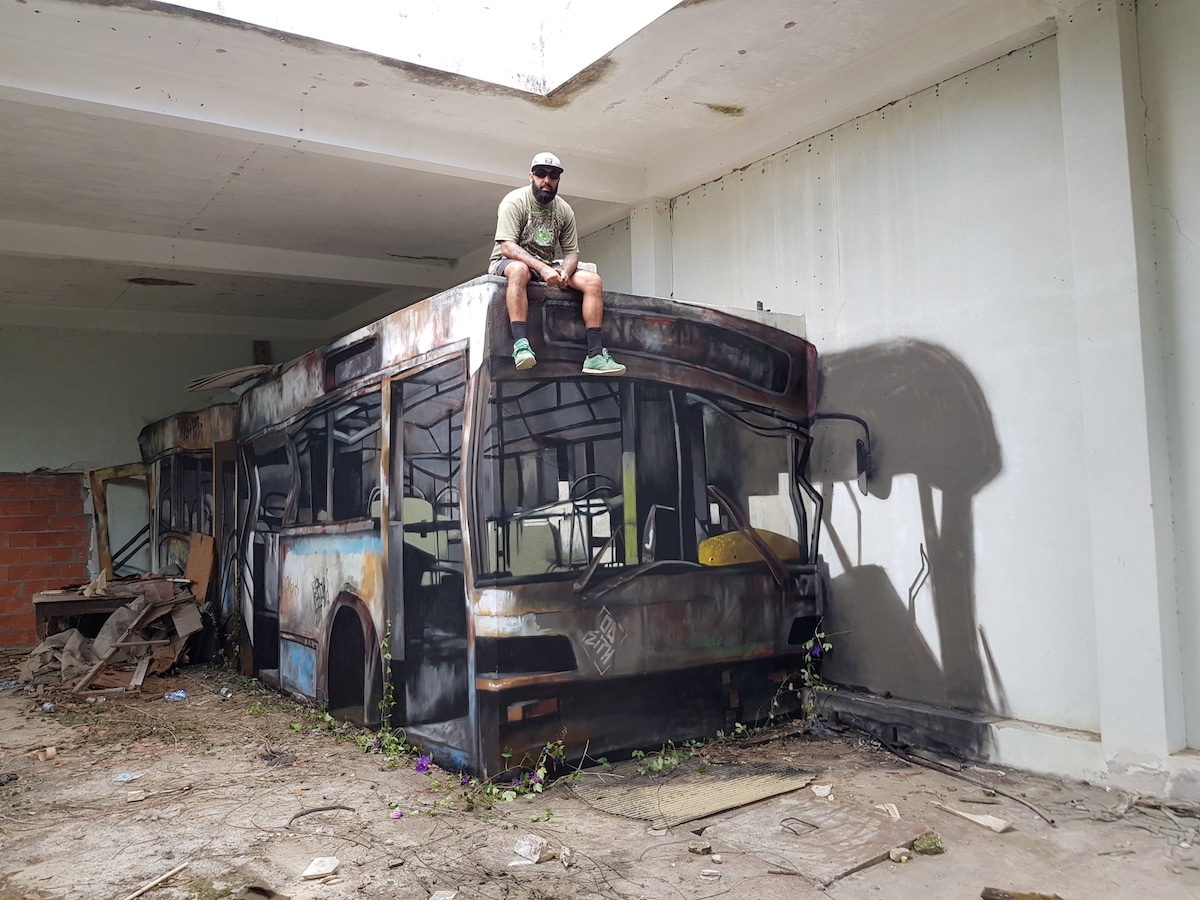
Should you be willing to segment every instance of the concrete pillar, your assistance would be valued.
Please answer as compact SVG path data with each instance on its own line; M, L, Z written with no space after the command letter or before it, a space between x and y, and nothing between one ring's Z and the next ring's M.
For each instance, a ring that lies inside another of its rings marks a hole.
M630 218L631 264L631 290L635 294L667 298L673 297L673 266L671 213L669 201L657 198L651 198L633 207Z
M1074 292L1079 340L1085 459L1046 459L1047 467L1085 465L1089 498L1102 743L1107 759L1138 752L1162 759L1184 745L1184 725L1162 359L1149 237L1151 228L1134 4L1111 0L1073 6L1058 15L1058 47L1064 145L1074 268Z

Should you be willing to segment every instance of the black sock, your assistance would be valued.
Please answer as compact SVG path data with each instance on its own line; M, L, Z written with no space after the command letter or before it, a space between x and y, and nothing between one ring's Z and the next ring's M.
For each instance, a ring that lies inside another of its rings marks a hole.
M512 321L510 324L512 336L514 341L527 338L527 323L524 321Z
M587 353L589 357L598 355L603 350L601 328L587 328L586 332L588 349Z

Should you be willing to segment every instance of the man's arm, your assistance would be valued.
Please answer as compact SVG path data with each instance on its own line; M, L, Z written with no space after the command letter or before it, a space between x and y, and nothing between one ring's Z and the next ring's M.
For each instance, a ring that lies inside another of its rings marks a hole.
M569 252L564 254L561 271L564 282L568 282L576 270L578 265L579 256L578 252Z

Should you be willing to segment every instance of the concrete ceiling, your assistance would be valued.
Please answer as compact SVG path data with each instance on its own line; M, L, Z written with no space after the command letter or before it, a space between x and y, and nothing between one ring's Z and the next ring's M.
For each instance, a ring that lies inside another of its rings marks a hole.
M1039 0L690 0L681 4L545 97L143 0L0 0L0 322L22 325L325 339L482 271L491 246L497 200L507 189L523 184L532 152L551 148L565 163L562 192L576 209L582 235L619 221L647 198L672 197L848 120L1053 33L1056 4Z

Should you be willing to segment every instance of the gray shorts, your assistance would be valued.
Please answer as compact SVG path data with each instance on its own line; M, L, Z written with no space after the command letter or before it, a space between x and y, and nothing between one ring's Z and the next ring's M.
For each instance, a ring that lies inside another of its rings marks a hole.
M488 274L499 276L503 275L505 269L509 263L513 261L507 257L502 257L490 264ZM531 280L536 281L543 281L542 277L537 271L531 270ZM557 260L550 264L555 268L561 268L562 260Z
M488 270L488 274L497 276L502 275L509 262L513 261L506 257L503 257L491 263ZM596 264L589 262L578 262L576 271L584 271L594 273L598 272ZM540 274L531 270L531 280L538 281L542 281ZM561 269L563 260L554 260L551 264L553 268Z

